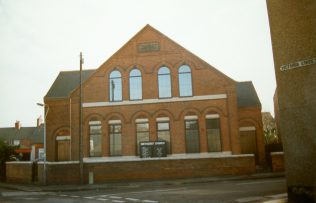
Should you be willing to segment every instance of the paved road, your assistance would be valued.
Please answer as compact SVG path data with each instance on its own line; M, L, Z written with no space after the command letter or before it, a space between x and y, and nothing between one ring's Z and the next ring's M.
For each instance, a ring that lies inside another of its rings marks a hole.
M82 191L60 192L27 192L8 190L1 190L0 202L7 203L28 202L51 203L55 202L62 203L73 203L77 202L90 203L94 203L111 202L115 203L132 202L145 202L149 203L164 202L195 202L202 203L206 202L223 203L248 203L261 202L269 200L286 198L286 184L284 178L274 178L272 179L246 180L202 183L181 184L177 185L149 186L144 187L136 184L134 185L123 186L113 189L91 190Z

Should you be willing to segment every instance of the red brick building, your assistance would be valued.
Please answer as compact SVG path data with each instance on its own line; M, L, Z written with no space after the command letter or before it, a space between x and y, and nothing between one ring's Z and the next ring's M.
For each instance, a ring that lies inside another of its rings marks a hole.
M31 160L32 161L36 160L41 159L42 154L43 150L43 142L44 126L41 122L41 118L37 118L37 126L33 127L22 127L21 123L20 121L16 121L14 127L12 127L0 128L0 140L1 140L8 144L12 146L16 146L18 148L14 151L18 154L17 158L22 161L27 161Z
M227 76L167 37L149 25L147 25L98 68L94 70L86 70L82 71L83 83L83 153L85 162L94 161L105 162L113 157L139 158L140 142L145 141L165 141L168 157L180 156L185 157L191 154L216 156L233 155L245 153L255 154L257 164L264 164L264 144L261 115L261 105L252 82L237 82ZM49 111L47 117L47 161L79 161L79 71L65 71L60 73L44 99Z

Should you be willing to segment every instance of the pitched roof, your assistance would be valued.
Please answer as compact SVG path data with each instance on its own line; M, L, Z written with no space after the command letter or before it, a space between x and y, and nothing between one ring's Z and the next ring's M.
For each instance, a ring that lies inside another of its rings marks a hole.
M237 95L237 101L238 107L261 107L261 103L259 99L255 89L252 82L251 81L248 81L244 82L238 82L236 87Z
M61 71L55 80L53 84L46 95L45 98L50 99L55 99L68 98L73 90L77 87L79 86L80 75L80 71ZM92 69L88 70L83 70L82 73L82 82L83 82L88 78L92 75L91 74L95 72L95 69Z
M30 140L31 144L36 144L43 143L44 128L43 125L39 127L21 127L19 130L13 127L5 128L0 128L0 139L9 141L10 140L21 140L26 139Z

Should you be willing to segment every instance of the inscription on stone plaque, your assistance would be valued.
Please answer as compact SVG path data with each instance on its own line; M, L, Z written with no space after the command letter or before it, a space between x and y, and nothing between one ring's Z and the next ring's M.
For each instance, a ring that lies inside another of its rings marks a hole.
M160 50L160 46L158 42L150 42L148 43L144 43L138 44L138 52L142 53L151 52L158 51Z

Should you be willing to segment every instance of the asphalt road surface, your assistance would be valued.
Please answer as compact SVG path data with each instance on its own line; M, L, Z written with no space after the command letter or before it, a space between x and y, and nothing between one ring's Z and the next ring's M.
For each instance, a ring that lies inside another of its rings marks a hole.
M110 203L141 202L150 203L179 202L184 203L188 202L201 203L208 202L213 203L249 203L269 201L273 202L273 200L286 198L286 185L285 178L274 178L270 179L245 180L201 183L196 183L173 185L151 186L133 185L123 186L112 189L92 190L64 192L28 192L0 189L0 203L18 203L23 202L30 203L34 202L41 203L75 203L79 202L88 203Z

